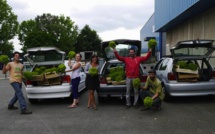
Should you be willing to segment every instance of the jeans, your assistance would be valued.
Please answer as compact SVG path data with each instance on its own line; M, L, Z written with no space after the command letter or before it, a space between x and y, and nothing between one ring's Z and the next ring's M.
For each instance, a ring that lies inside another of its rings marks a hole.
M78 88L80 81L80 77L75 77L77 78L72 79L71 83L72 85L72 89L73 99L78 99L79 95L78 92Z
M15 95L14 96L9 103L10 106L13 106L17 101L18 99L19 103L21 110L25 110L26 108L26 104L22 90L22 84L17 82L12 82L11 85L13 88L15 92Z
M141 90L140 93L140 95L143 101L146 97L152 97L155 95L148 90ZM162 102L160 98L158 97L156 97L153 101L152 106L158 107L161 106L161 102Z
M133 86L132 81L136 78L126 78L126 105L130 106L131 104L130 97L131 99L130 95L131 97L130 93L131 95L131 90ZM138 92L139 94L139 89L134 89L134 100L133 105L137 105L139 96Z

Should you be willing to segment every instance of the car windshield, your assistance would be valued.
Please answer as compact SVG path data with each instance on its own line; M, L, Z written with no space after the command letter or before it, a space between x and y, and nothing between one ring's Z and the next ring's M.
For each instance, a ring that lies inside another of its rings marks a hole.
M129 53L129 49L131 48L135 49L136 55L137 53L138 47L130 44L118 44L116 47L116 49L119 55L125 57L127 57ZM112 50L108 45L105 49L105 53L108 59L115 59L115 56L113 52L113 48Z
M175 56L203 56L207 54L208 50L208 48L200 47L197 47L193 48L185 48L175 49L174 52Z

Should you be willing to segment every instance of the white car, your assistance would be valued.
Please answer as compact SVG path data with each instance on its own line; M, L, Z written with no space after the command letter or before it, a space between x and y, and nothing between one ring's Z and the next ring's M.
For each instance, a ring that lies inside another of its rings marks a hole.
M25 89L26 91L27 97L30 103L33 104L37 103L39 99L61 98L64 98L71 97L72 92L71 89L72 84L71 86L70 82L71 82L70 72L68 73L59 75L58 83L52 83L44 84L44 81L40 82L27 80ZM69 68L67 64L68 61L65 61L65 52L61 51L58 49L54 47L35 47L37 48L33 48L27 49L27 53L25 56L32 66L33 64L32 71L37 67L45 66L47 68L57 67L59 64L64 63L67 68L65 69L68 70ZM79 86L79 92L85 89L85 83L86 73L85 75L84 70L82 67L81 76L80 74L81 80Z

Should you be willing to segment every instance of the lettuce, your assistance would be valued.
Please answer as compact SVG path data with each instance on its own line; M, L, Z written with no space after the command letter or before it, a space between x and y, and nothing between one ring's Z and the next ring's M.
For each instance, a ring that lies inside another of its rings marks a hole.
M58 69L57 67L58 71L59 72L64 73L66 68L67 67L63 64L58 65Z
M144 106L149 107L151 107L153 102L153 99L150 97L146 97L143 102L144 104Z
M114 41L110 41L109 43L109 47L113 48L113 50L116 46L116 43Z
M141 85L140 80L139 78L136 78L132 81L133 87L137 89L138 87L139 89Z
M7 64L9 61L9 57L6 55L1 55L0 58L0 62L4 64Z
M148 48L153 48L157 45L157 41L154 39L150 39L148 42Z
M98 69L95 67L93 67L89 69L89 73L91 76L95 76L98 75Z
M76 53L74 51L70 51L68 54L69 59L75 58Z

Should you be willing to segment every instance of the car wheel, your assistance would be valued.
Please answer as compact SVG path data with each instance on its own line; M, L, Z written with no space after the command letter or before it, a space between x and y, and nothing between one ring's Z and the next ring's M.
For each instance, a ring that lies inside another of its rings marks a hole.
M173 99L172 98L166 90L164 86L163 85L163 90L165 97L164 95L164 100L165 102L169 102Z
M32 104L37 104L38 103L38 99L29 99L29 102Z
M104 103L105 99L104 97L98 97L98 102L100 103Z

